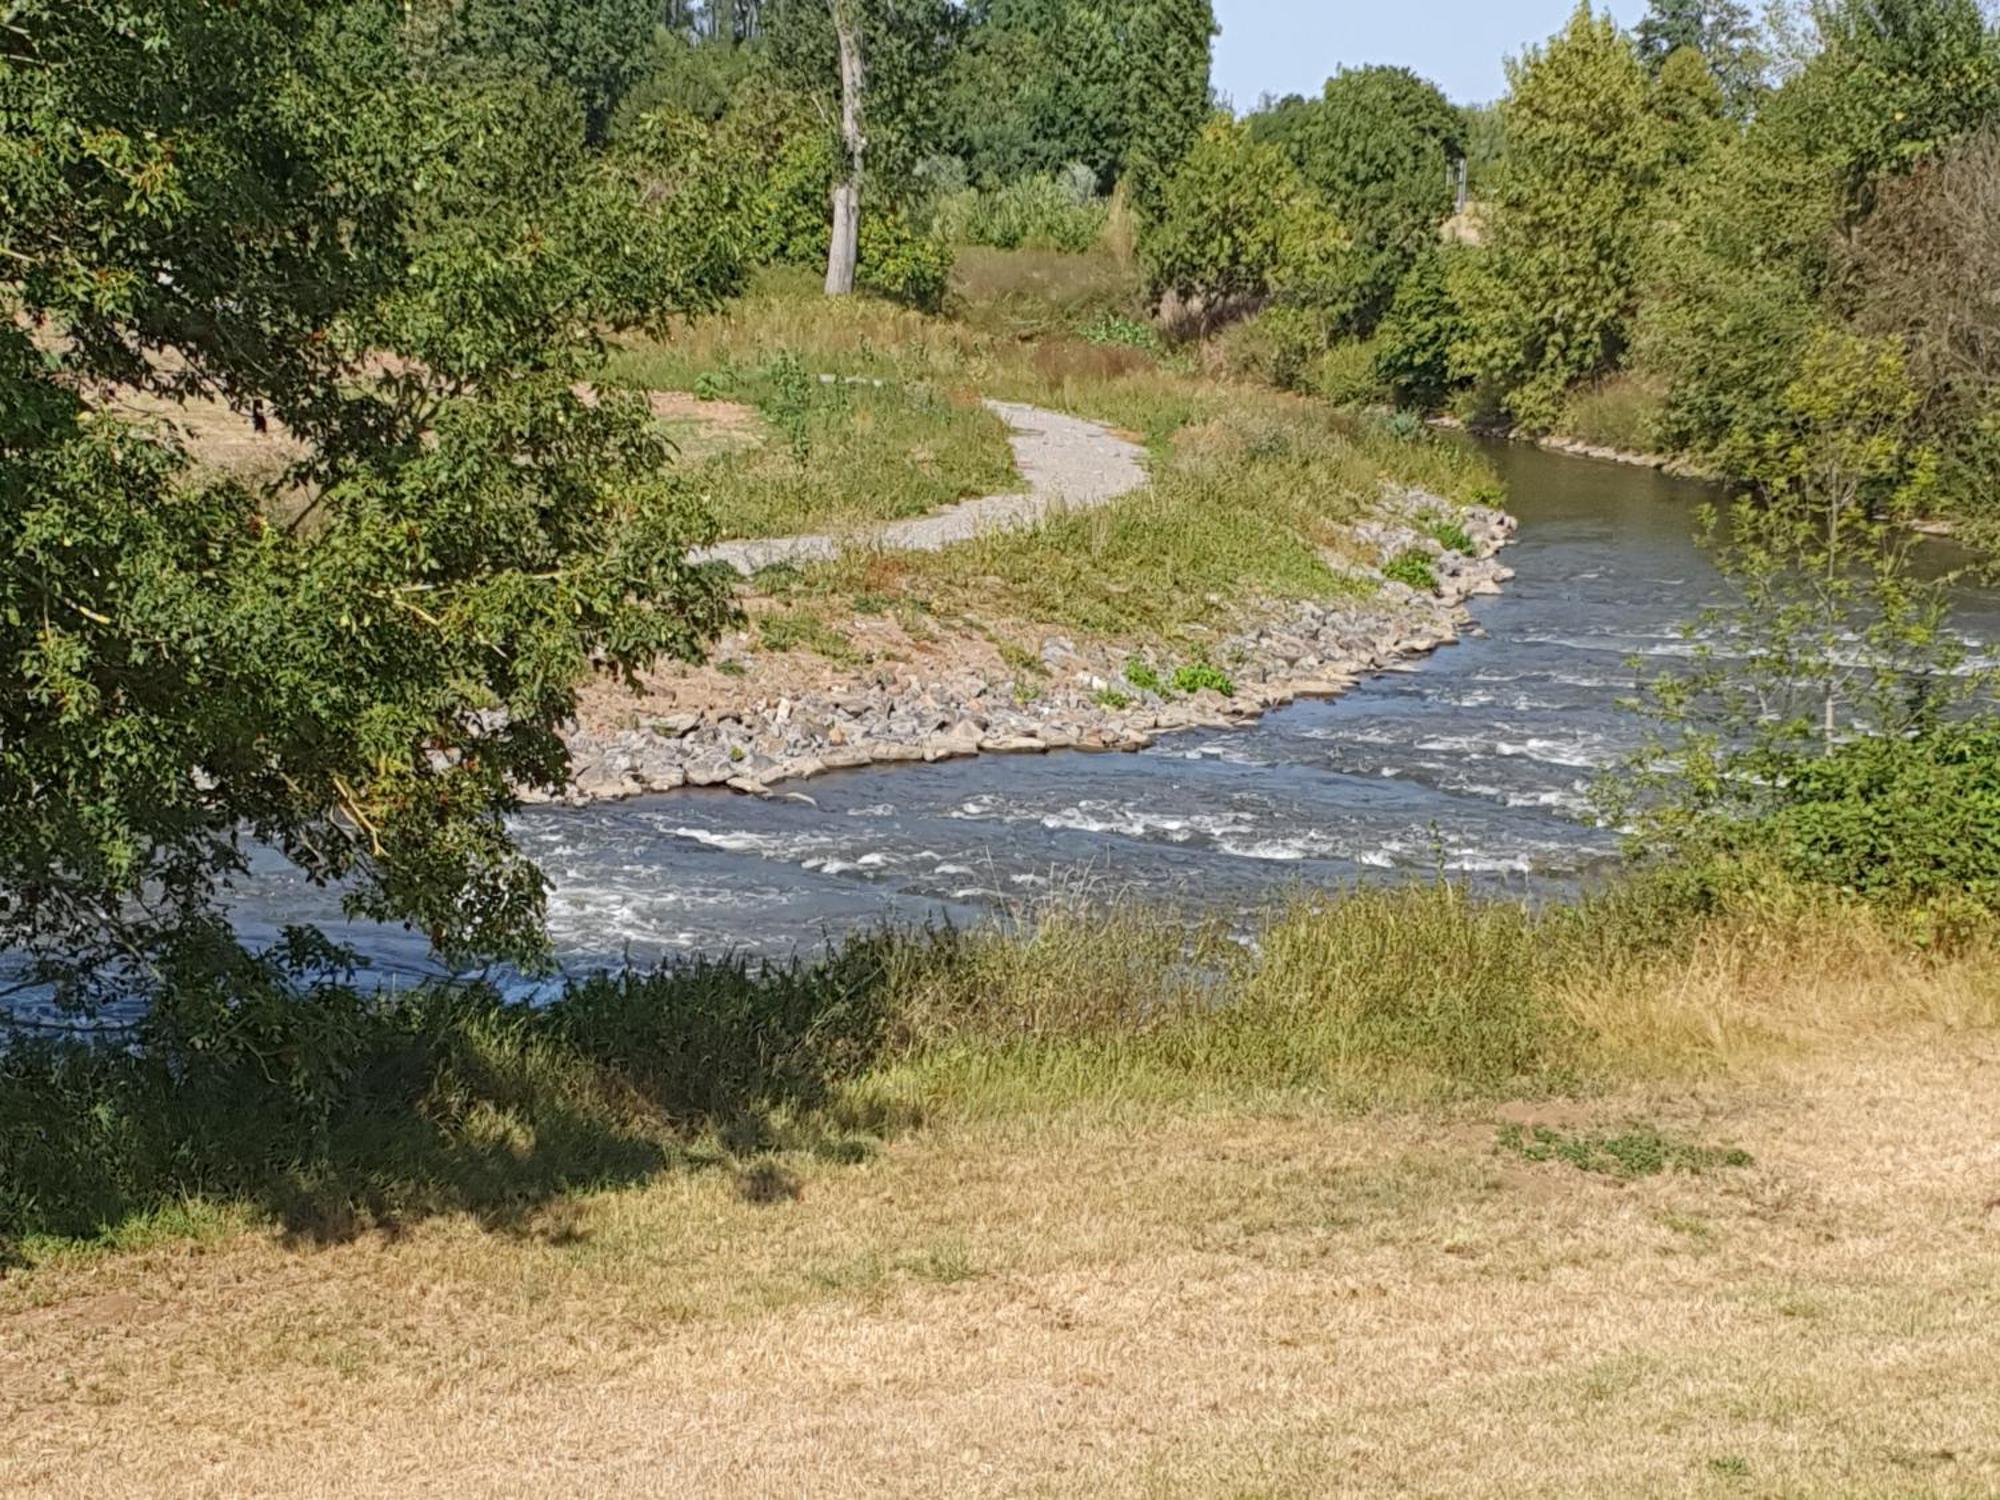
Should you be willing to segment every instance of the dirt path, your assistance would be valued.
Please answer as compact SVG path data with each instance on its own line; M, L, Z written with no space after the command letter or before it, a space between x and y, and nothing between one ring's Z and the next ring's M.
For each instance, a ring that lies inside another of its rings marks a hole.
M986 532L1028 527L1058 508L1091 509L1130 492L1146 482L1142 448L1103 424L1025 404L988 399L983 404L1007 423L1016 467L1027 485L1025 492L974 497L929 514L875 526L842 537L821 533L726 541L695 553L697 562L723 561L747 575L770 565L831 559L844 545L931 552Z

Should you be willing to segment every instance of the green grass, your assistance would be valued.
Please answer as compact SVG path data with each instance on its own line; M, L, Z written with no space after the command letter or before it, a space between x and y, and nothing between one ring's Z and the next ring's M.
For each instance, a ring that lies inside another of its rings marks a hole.
M696 391L757 407L770 434L765 441L698 458L687 468L688 479L716 518L723 536L757 536L840 529L921 514L961 499L1020 488L1003 422L966 394L949 394L931 385L894 383L878 386L820 382L810 355L783 348L751 352L756 358L699 364L672 344L628 346L612 353L603 376L606 383L649 389Z
M1471 556L1475 551L1475 545L1469 533L1459 521L1453 518L1435 515L1427 515L1420 520L1420 529L1448 550Z
M1696 1174L1722 1167L1734 1168L1752 1165L1752 1156L1741 1149L1710 1147L1667 1134L1642 1121L1615 1133L1571 1133L1540 1125L1525 1127L1514 1122L1501 1127L1496 1138L1496 1148L1532 1162L1560 1161L1582 1171L1628 1180L1671 1172Z
M1409 548L1399 552L1384 565L1382 570L1385 577L1423 593L1436 593L1438 585L1432 559L1426 552L1416 548Z

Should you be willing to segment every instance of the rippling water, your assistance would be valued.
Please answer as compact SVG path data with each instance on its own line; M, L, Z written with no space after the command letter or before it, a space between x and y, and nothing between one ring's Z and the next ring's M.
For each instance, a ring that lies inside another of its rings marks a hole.
M523 813L518 835L552 878L551 927L566 968L729 948L784 953L882 919L970 918L1062 885L1166 895L1226 911L1246 909L1285 887L1451 871L1499 888L1544 893L1572 888L1612 853L1610 837L1577 822L1591 775L1637 741L1643 727L1615 704L1635 683L1628 658L1685 654L1677 624L1714 595L1718 580L1691 539L1694 506L1714 492L1652 473L1502 446L1494 450L1522 528L1507 557L1519 575L1503 596L1475 604L1479 637L1366 683L1334 703L1297 703L1247 729L1169 737L1142 754L994 757L838 773L800 785L810 800L759 801L718 790ZM388 972L418 972L426 963L422 941L401 932L339 926L333 899L275 868L242 901L243 923L253 938L292 921L328 921ZM1969 599L1960 623L1985 640L2000 639L2000 615L1990 599Z

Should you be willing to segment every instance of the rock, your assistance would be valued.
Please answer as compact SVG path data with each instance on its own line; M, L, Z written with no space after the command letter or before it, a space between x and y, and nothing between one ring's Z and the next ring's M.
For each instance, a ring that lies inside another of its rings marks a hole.
M1034 735L1026 734L1002 734L986 736L979 741L980 751L996 753L1037 753L1045 751L1048 747L1044 740Z
M683 711L657 717L652 720L648 726L653 733L663 738L674 739L685 737L702 723L702 714L691 711Z

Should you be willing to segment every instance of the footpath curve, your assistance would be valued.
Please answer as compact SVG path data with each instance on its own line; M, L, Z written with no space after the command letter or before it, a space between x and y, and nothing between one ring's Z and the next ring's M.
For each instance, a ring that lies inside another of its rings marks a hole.
M724 562L745 576L767 566L829 560L844 547L931 551L987 533L1028 527L1060 509L1090 509L1139 489L1147 480L1141 447L1101 423L1026 404L989 399L981 403L1006 423L1015 466L1026 485L1024 491L971 498L928 513L840 534L815 533L724 541L689 554L696 563Z

